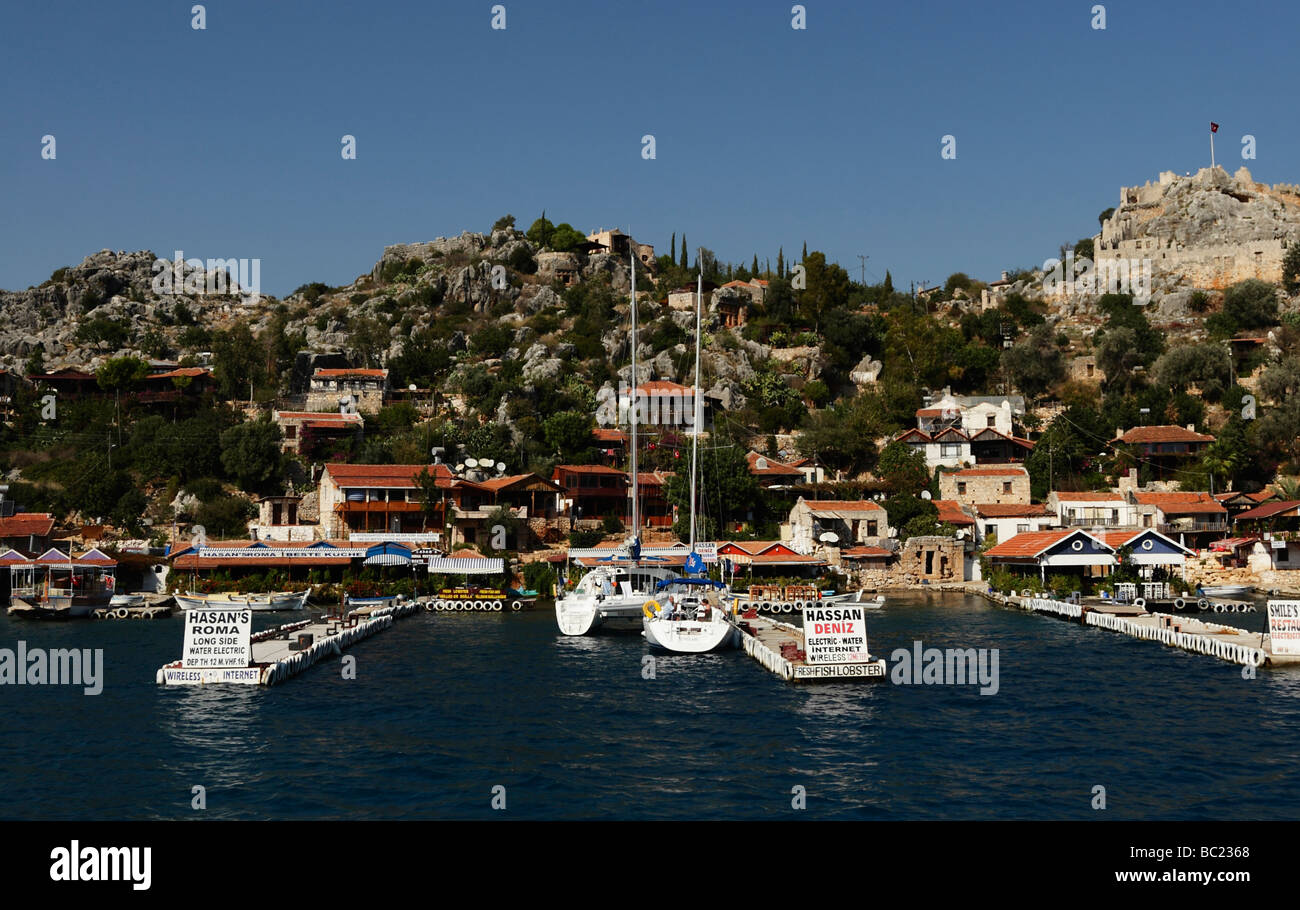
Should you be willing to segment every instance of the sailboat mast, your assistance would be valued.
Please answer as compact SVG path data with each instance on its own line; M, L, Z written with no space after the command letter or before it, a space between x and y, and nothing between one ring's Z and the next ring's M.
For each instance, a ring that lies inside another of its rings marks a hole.
M696 494L699 426L702 409L700 405L700 354L702 287L702 267L697 286L696 319L695 372L692 400L693 418L692 451L690 489L691 506L690 523L690 551L693 552L696 540Z
M638 461L638 398L636 365L637 361L637 308L635 278L635 254L630 257L631 269L631 302L630 306L631 324L631 407L629 414L631 425L631 437L632 509L632 528L634 540L639 538L639 484Z

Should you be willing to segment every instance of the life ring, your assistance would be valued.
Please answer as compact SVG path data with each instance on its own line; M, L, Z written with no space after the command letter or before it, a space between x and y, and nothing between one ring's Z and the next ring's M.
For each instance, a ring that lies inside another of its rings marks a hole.
M493 612L498 612L502 611L503 607L503 602L499 600L493 600L492 603L491 608Z
M129 616L129 612L127 608L123 607L119 607L114 611L114 615L116 618L123 619L127 618Z
M787 602L781 604L781 612L788 614L794 612L794 608L792 604Z
M1173 603L1175 610L1181 611L1186 607L1186 603L1183 598L1180 597L1175 599Z
M653 599L643 603L643 614L646 619L652 619L662 610L661 606Z
M1138 597L1133 602L1134 606L1140 609L1145 609L1146 605L1146 600L1142 597Z
M759 604L759 609L763 612L771 612L771 602L764 601Z
M1208 610L1210 606L1208 599L1202 596L1197 602L1197 606L1200 611L1204 612Z
M519 600L515 600L510 603L511 610L517 612L522 609L522 604Z
M1214 606L1214 612L1219 613L1223 613L1225 610L1224 605L1220 603L1216 603Z

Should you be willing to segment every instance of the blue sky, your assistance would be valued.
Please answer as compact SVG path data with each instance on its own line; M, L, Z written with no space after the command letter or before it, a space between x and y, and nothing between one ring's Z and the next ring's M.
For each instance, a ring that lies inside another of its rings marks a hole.
M6 89L0 148L0 288L24 288L102 248L262 259L262 291L280 296L308 281L344 284L370 269L386 245L486 229L507 211L525 228L541 212L583 230L619 226L666 252L673 231L735 263L820 248L859 277L859 254L868 255L867 278L935 284L957 269L988 281L1004 268L1041 264L1060 244L1095 232L1098 212L1116 203L1120 186L1208 165L1208 121L1218 120L1217 157L1231 172L1243 163L1263 182L1300 182L1300 118L1296 117L1298 7L1279 3L1106 2L1107 29L1090 28L1092 2L805 2L807 30L791 29L791 3L505 1L507 29L490 29L492 2L211 1L205 32L191 29L190 2L8 2L0 13L0 72ZM1256 136L1258 160L1241 161L1241 136ZM340 158L342 135L357 137L357 160ZM57 160L41 159L41 136L56 136ZM939 156L945 134L956 136L956 160ZM641 158L643 134L656 136L656 159Z

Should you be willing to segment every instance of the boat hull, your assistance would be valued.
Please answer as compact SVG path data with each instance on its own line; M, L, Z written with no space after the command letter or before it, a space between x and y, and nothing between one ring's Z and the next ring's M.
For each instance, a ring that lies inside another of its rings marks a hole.
M1212 597L1219 597L1242 596L1249 594L1252 590L1251 585L1221 585L1215 586L1202 587L1200 590L1205 596Z
M740 630L725 620L715 619L705 621L689 620L668 620L657 618L643 618L643 633L648 644L656 648L674 653L705 653L739 647L741 636Z
M304 609L310 591L267 594L224 594L220 595L180 594L175 595L178 608L183 610L198 609L229 608L247 609L256 612L295 611Z

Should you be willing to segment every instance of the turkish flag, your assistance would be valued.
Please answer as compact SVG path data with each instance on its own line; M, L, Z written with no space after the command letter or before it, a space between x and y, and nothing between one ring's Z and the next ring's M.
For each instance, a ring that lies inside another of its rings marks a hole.
M1216 134L1219 126L1216 122L1211 122L1210 127L1211 125L1211 132Z

